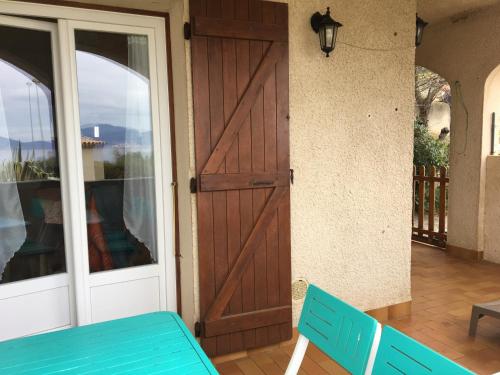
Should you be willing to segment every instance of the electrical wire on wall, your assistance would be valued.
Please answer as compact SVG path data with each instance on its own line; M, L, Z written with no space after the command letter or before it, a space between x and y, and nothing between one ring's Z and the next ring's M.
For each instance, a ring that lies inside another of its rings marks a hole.
M463 148L461 152L457 152L458 155L466 155L466 152L468 143L468 139L469 117L469 112L467 107L465 103L462 91L462 87L460 81L455 81L454 83L454 87L455 95L452 95L452 98L456 96L460 104L464 111L465 115L465 138Z
M369 51L378 52L385 52L400 51L404 51L412 49L412 50L415 49L415 45L403 47L383 48L374 48L361 46L342 41L338 41L335 43L347 46L352 48Z

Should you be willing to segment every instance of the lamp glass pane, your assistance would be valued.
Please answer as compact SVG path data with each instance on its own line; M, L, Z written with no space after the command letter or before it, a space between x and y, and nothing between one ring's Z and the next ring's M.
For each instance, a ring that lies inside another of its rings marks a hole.
M335 31L333 26L327 26L325 29L325 46L328 48L332 48L334 43L334 37Z
M416 36L417 43L420 43L422 40L423 28L421 27L417 27L417 31Z
M325 39L325 31L324 27L321 27L318 34L319 36L320 42L320 46L322 50L324 50L326 42Z

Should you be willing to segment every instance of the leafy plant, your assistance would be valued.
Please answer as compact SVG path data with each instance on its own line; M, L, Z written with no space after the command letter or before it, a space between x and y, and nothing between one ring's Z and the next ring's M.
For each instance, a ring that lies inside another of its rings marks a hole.
M13 150L11 160L5 161L0 165L0 182L14 182L29 181L45 179L50 179L55 177L53 170L55 169L50 167L50 165L55 163L55 158L51 160L41 161L35 160L34 151L28 156L27 160L23 160L21 145L19 141L17 148Z
M415 166L424 166L447 167L449 166L449 139L441 140L437 139L430 134L427 126L422 121L416 120L414 124L414 155L413 162Z
M154 175L153 170L153 162L152 155L145 155L140 152L121 152L115 149L114 154L114 161L104 161L104 171L105 179L125 179L125 167L126 165L133 170L140 174L133 177L150 177ZM136 167L132 169L132 165Z
M417 169L418 174L418 167L425 166L427 169L426 173L429 174L428 169L432 166L436 167L436 172L439 173L439 167L449 167L449 139L441 140L437 139L429 133L428 128L425 124L420 121L416 120L414 124L414 158L413 162ZM425 187L424 208L427 213L429 209L429 183L424 183ZM435 188L435 195L436 213L441 204L440 199L440 188L438 184ZM415 204L418 209L420 203L419 200L418 190L420 182L416 182L415 187L414 196ZM447 198L444 203L447 205Z

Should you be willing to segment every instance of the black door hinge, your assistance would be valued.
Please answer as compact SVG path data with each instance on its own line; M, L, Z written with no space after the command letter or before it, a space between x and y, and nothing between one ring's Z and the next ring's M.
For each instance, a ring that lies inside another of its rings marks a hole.
M197 179L194 177L193 176L190 180L190 192L194 194L195 193L197 193Z
M195 337L201 337L201 324L200 322L196 322L194 327Z
M290 181L293 186L294 183L294 169L290 169Z
M189 22L185 22L184 25L184 36L185 40L190 40L191 38L191 24Z

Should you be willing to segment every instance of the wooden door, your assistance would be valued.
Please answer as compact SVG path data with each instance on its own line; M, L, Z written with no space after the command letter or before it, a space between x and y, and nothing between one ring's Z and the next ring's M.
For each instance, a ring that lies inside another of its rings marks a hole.
M190 0L192 38L191 43L196 155L201 331L202 345L210 356L219 355L267 345L290 339L292 331L290 237L290 191L288 91L288 10L286 4L252 0Z

